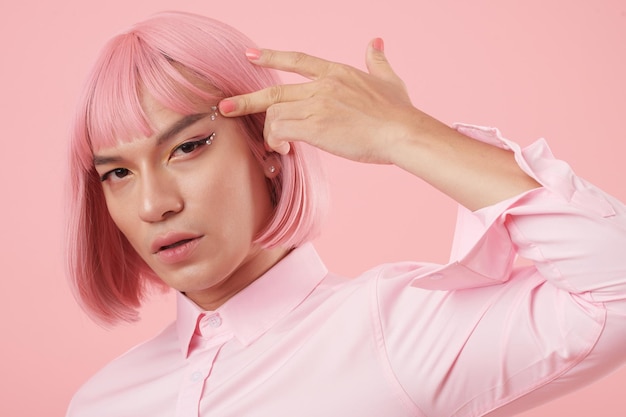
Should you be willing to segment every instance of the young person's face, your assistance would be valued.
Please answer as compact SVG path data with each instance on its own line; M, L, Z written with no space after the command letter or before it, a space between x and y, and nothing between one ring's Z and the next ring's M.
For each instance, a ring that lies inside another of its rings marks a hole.
M207 310L218 306L258 277L284 255L284 249L266 250L251 242L271 217L272 208L263 168L253 156L235 120L219 116L213 121L210 116L213 112L209 104L199 112L206 115L189 119L162 106L149 96L145 97L143 107L155 130L154 135L104 149L98 149L94 157L97 171L103 180L102 185L108 209L112 219L140 256L167 285L185 294ZM209 145L202 141L214 133L215 137ZM183 128L172 132L173 127Z

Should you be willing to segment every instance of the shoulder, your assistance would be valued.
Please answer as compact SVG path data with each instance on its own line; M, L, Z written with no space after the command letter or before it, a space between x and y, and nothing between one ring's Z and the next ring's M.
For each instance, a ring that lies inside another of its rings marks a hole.
M389 314L391 310L401 309L405 304L412 309L418 308L422 300L443 297L444 292L427 290L413 285L416 280L423 278L427 279L437 271L441 269L443 265L407 261L382 264L369 269L352 278L340 277L331 273L321 283L312 294L312 300L318 300L323 299L339 308L347 309L353 312L361 308L369 310L376 316L382 314Z
M115 403L125 402L123 397L131 395L139 387L145 386L146 382L151 380L166 372L167 362L183 361L174 322L154 337L132 348L107 364L83 384L74 395L68 408L67 417L83 417L101 415L106 409L106 414L113 415L113 408ZM154 363L159 363L160 367L155 367Z

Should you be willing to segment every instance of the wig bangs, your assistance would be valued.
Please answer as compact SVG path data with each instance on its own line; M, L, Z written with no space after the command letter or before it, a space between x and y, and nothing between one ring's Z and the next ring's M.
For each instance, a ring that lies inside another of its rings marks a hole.
M154 130L142 104L144 95L151 96L165 107L183 115L196 113L204 102L216 103L221 95L202 80L202 78L147 43L133 32L117 36L105 48L91 83L85 118L87 134L92 153L104 148L152 135Z

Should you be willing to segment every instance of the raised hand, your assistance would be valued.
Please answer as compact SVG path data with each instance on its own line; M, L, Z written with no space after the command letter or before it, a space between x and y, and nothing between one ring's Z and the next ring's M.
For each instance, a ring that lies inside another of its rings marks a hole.
M297 73L311 80L302 84L278 85L259 91L223 99L218 106L222 114L231 117L266 111L264 135L268 148L283 154L289 153L291 141L302 141L338 156L361 162L385 164L393 164L421 178L467 207L473 210L492 204L538 186L537 182L522 171L509 151L471 139L415 108L411 103L403 82L394 72L384 56L382 40L374 39L367 47L366 61L368 72L301 53L251 49L247 51L248 58L256 65Z
M403 82L394 72L384 56L382 39L374 39L368 46L366 56L367 73L346 65L325 60L298 52L284 52L265 49L248 51L248 57L255 64L270 68L297 73L312 81L301 84L278 85L252 93L228 98L220 102L220 111L226 116L239 116L252 113L266 112L266 121L264 135L269 148L283 154L289 152L289 141L303 141L333 154L356 161L374 163L394 163L391 152L394 142L409 135L407 127L421 117L427 119L425 115L412 106Z

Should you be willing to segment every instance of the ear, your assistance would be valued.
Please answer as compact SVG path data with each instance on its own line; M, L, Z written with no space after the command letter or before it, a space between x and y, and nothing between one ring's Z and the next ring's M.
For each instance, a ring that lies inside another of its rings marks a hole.
M269 179L272 179L279 175L282 168L281 160L279 155L275 153L271 153L264 157L262 165L265 176Z

